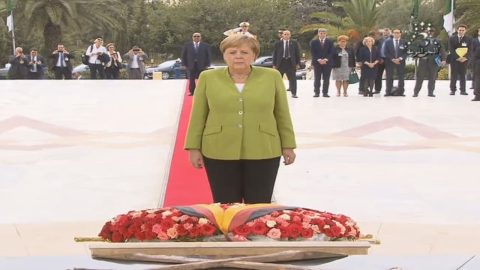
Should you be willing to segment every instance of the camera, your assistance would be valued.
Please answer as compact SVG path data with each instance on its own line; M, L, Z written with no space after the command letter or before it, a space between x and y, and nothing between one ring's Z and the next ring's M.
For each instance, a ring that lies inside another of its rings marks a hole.
M140 49L136 48L132 50L136 52L140 51Z

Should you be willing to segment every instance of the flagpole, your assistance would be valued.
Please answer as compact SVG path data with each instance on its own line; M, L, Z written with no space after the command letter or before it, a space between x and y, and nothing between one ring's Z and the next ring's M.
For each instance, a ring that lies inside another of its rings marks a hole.
M11 14L12 21L11 19L12 27L12 41L13 51L13 55L17 54L16 53L16 49L15 36L15 31L13 15L13 11L12 9L10 16Z

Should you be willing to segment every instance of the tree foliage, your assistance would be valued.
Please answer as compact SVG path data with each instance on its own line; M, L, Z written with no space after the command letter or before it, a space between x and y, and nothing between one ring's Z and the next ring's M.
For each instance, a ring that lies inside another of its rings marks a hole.
M300 43L304 51L308 51L308 44L320 26L327 28L331 37L341 34L355 34L359 37L378 27L399 27L403 29L408 28L411 0L223 0L179 0L173 1L151 0L23 0L18 2L15 10L16 36L17 46L21 46L28 50L34 46L47 55L60 41L75 53L81 53L95 37L103 37L106 43L115 42L118 50L123 53L135 45L142 47L157 62L170 58L178 57L185 42L190 40L193 32L201 32L204 40L212 45L212 51L216 57L220 58L218 47L225 30L237 27L240 22L247 21L251 24L250 30L256 35L261 44L261 54L271 54L274 42L278 40L277 30L288 28ZM419 17L440 26L444 0L423 0ZM0 15L3 19L0 23L0 52L2 64L12 51L11 37L5 26L6 13L4 1L0 1ZM463 13L461 20L472 22L478 21L473 11L479 8L468 10L467 5L475 7L479 5L478 0L458 0L458 7Z

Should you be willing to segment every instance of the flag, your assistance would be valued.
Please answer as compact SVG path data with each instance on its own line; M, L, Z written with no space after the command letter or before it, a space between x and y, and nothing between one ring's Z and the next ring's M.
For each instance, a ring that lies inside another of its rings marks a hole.
M418 19L419 7L419 0L412 0L412 8L411 17L416 19L417 17Z
M449 35L451 35L454 31L454 25L455 21L454 14L454 7L455 5L454 0L445 0L447 1L444 15L443 17L444 21L443 26Z
M7 22L6 22L8 30L10 33L13 29L13 17L11 13L7 18Z
M15 5L15 1L13 0L7 0L6 6L7 14L9 14L9 16L7 18L7 22L6 22L8 30L10 33L13 29L13 15L12 11L13 11Z

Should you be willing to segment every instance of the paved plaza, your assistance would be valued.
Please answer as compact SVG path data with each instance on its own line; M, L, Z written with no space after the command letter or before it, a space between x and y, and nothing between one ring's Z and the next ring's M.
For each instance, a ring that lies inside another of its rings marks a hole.
M396 266L405 269L480 269L480 224L480 103L470 101L474 96L449 96L448 81L437 82L436 98L427 97L426 84L416 99L412 97L413 81L406 81L407 97L384 97L383 93L370 98L357 95L358 84L351 86L349 97L336 97L333 83L330 87L331 98L313 98L313 81L299 81L298 99L289 99L298 146L296 164L280 168L274 198L277 203L311 208L349 215L358 222L363 233L372 235L382 243L371 246L368 256L355 256L314 269L387 269ZM104 222L116 215L130 210L159 207L163 199L179 114L185 90L185 80L151 81L81 81L0 81L0 269L10 269L4 265L19 265L21 261L48 261L51 255L74 259L89 256L88 243L74 243L74 236L96 236Z

